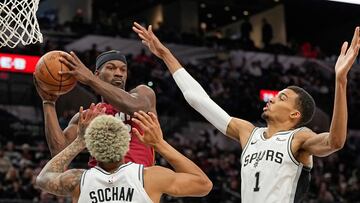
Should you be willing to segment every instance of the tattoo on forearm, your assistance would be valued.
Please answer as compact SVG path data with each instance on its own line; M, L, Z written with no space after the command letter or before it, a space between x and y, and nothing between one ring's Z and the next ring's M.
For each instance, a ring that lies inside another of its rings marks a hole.
M49 174L48 176L48 180L44 186L43 189L49 192L50 193L61 196L66 196L71 194L80 182L81 176L84 170L80 169L74 169L69 171L68 171L63 174Z
M76 138L70 145L57 155L47 164L39 175L37 182L37 185L42 189L50 193L58 195L69 195L75 188L79 184L83 170L79 169L75 169L64 172L70 163L75 157L79 153L85 148L85 144L82 138Z
M66 168L75 157L75 156L83 150L85 146L84 142L77 138L66 148L55 157L51 160L46 169L47 172L64 172L64 171Z

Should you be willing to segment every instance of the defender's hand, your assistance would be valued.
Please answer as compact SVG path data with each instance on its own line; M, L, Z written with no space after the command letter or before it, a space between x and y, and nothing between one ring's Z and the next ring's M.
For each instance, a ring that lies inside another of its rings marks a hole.
M139 131L135 128L132 128L132 132L139 138L139 140L145 144L155 147L160 143L163 141L163 134L161 130L159 122L155 114L151 112L147 113L143 112L144 111L134 112L134 118L132 118L132 121L136 123L141 129L144 133L142 136Z
M94 105L96 104L92 103L89 108L88 110L84 111L82 106L80 107L79 112L78 131L78 137L82 139L84 138L85 132L86 129L92 120L97 116L105 114L106 108L101 106L100 104Z
M152 26L150 24L147 30L142 26L139 24L135 22L134 21L134 26L132 27L133 31L137 33L140 38L142 39L142 43L147 46L152 53L158 57L162 59L163 56L169 51L159 40L155 35L152 30Z
M360 46L360 38L359 27L356 27L352 41L350 46L348 49L348 42L344 42L341 49L341 52L339 56L335 66L335 70L336 78L341 80L342 81L346 81L347 75L355 60L358 55Z

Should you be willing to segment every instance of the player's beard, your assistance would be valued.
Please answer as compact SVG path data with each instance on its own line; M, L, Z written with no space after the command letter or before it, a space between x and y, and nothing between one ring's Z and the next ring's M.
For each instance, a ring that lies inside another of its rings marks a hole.
M268 116L264 111L261 115L261 118L265 120L266 121L267 121L269 117Z

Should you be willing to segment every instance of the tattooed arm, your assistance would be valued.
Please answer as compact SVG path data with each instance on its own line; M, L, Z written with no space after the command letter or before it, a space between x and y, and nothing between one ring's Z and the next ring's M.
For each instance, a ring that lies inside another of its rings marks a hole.
M87 112L83 114L83 109L81 106L79 112L78 135L76 139L68 146L62 151L50 160L45 166L40 173L36 179L35 185L41 189L49 193L60 196L70 196L75 192L79 190L79 185L81 176L84 171L83 169L73 169L65 171L71 162L81 151L85 149L85 141L84 137L86 128L89 124L95 117L104 113L106 109L102 108L98 105L91 104L91 105Z
M77 137L71 144L49 161L46 165L42 170L36 179L35 185L41 189L49 193L60 196L68 196L72 195L76 187L78 187L80 182L81 176L84 170L82 169L73 169L65 171L65 170L73 159L85 148L85 143L83 138Z

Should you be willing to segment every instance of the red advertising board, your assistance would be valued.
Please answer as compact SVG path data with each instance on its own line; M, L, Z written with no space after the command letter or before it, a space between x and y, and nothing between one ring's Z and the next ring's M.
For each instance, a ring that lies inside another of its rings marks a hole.
M260 99L264 101L264 102L268 102L268 100L277 95L279 91L273 90L260 90Z
M39 56L17 55L19 54L8 54L0 53L0 71L14 72L21 73L26 73L31 74L35 71L35 67L37 63L40 58Z

